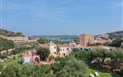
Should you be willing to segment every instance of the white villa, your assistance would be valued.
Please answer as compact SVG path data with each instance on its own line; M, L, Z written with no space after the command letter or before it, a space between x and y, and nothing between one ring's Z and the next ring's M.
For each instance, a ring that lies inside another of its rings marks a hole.
M59 47L60 52L59 50L59 56L63 57L70 54L72 51L73 47L68 47L70 46L66 47L68 46L61 46L63 47Z
M57 45L55 44L51 41L49 44L40 44L40 47L48 48L50 51L50 55L56 57L57 57Z
M34 52L27 51L29 52L27 52L23 54L23 59L22 57L23 64L28 63L29 64L33 64L33 62L35 62L37 58L40 62L40 58L37 54L36 56Z

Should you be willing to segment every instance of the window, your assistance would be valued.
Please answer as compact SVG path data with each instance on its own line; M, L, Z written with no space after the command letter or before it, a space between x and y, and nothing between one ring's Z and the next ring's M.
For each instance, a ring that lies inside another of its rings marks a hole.
M65 52L63 55L65 56Z
M83 48L80 49L83 50Z

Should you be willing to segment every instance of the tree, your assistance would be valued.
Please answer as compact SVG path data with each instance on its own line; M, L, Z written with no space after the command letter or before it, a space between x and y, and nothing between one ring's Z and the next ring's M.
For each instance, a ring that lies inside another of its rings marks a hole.
M103 44L100 43L96 43L92 44L88 44L91 46L98 46Z
M76 59L81 60L88 64L90 63L92 59L91 55L91 51L81 51L74 54L74 55Z
M112 42L110 45L111 46L120 47L122 42L123 42L123 39L119 39L121 38L117 39L113 41Z
M50 41L48 39L44 37L40 37L38 41L39 43L44 44L48 43Z
M1 70L0 71L1 72L0 77L54 77L54 75L51 69L50 70L50 66L46 65L40 66L42 67L38 66L35 66L27 64L19 65L20 64L15 64L13 65L9 65Z
M64 58L58 57L56 59L55 57L55 62L56 60L55 64L51 65L51 69L53 70L54 74L56 74L60 71L62 70L65 65L67 60L68 60L68 57Z
M80 38L78 37L79 38L74 38L74 42L77 44L81 43L80 42Z
M71 57L67 60L69 61L66 61L66 63L62 70L57 73L57 77L84 77L84 75L86 71L86 66L84 62L80 60L75 59L77 58Z
M57 39L53 39L55 40L51 40L52 42L56 44L60 44L59 40Z
M44 61L45 61L48 56L49 56L50 52L50 50L46 48L38 48L37 50L37 54L40 55L40 59Z
M18 32L17 31L16 36L22 36L24 35L20 32Z
M73 54L79 52L81 50L78 48L73 48L72 52Z

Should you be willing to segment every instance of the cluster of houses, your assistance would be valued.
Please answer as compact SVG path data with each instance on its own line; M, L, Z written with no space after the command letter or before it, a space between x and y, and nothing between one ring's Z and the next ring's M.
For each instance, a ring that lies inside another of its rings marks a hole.
M80 44L73 43L65 44L61 44L63 45L59 44L57 45L52 42L51 42L47 44L40 44L40 47L47 48L50 50L50 56L59 57L57 56L62 57L72 54L71 53L74 48L77 48L81 50L85 50L100 49L106 49L111 50L109 49L114 49L114 47L100 46L88 46L88 44L92 44L95 43L94 36L91 34L84 34L80 35ZM39 64L37 63L39 62L40 65L40 63L43 64L49 64L53 63L48 61L46 62L41 62L39 56L34 54L34 52L26 52L25 54L24 52L23 59L23 63L27 63L32 64L32 63L37 64L35 63ZM36 62L34 61L38 61L38 62Z
M33 64L38 66L47 64L48 65L53 64L53 62L48 60L50 59L48 58L47 57L47 61L41 61L39 56L38 54L37 56L35 51L31 52L31 50L29 53L29 51L25 53L23 53L23 59L22 60L23 64L28 63L29 64Z

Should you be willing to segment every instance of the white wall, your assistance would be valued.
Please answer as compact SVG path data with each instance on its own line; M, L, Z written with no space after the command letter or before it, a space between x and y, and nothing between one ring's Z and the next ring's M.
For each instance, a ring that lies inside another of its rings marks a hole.
M27 63L32 64L33 62L33 57L31 56L27 57L23 57L23 64Z
M66 53L64 54L68 55L72 52L72 48L70 47L60 47L60 51L58 52L62 53Z

